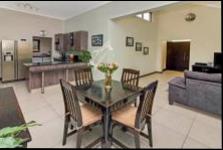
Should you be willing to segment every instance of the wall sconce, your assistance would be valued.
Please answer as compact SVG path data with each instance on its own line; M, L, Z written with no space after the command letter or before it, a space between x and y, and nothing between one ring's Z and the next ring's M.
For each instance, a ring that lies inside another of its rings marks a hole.
M192 13L188 13L185 18L185 19L187 22L191 22L195 20L196 18L196 14Z

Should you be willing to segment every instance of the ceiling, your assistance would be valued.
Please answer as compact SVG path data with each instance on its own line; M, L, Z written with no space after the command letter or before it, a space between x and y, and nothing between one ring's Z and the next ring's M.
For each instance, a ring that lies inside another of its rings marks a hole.
M221 1L186 1L184 2L194 4L206 6L209 7L221 8Z
M39 15L58 19L65 20L96 8L111 2L112 1L0 1L0 7L12 10L24 12ZM181 2L181 4L187 3L192 4L204 5L207 6L212 7L221 8L221 2L219 1L183 1L185 2Z
M12 10L24 12L38 15L55 18L58 19L65 20L74 16L80 15L80 14L91 10L111 2L112 1L0 1L0 8L4 8Z

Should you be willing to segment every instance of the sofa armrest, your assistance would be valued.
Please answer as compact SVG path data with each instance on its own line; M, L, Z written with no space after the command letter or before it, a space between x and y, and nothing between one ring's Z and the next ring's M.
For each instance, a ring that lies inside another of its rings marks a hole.
M186 88L185 79L182 77L176 77L172 79L168 82L169 86L174 86L185 89Z

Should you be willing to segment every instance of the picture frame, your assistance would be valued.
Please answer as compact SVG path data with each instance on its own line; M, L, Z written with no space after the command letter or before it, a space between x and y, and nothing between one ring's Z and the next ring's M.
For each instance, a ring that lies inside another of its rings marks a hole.
M97 35L92 35L91 40L91 42L92 46L103 46L103 34L99 34Z
M40 40L38 39L33 39L33 52L40 52Z
M144 47L143 50L143 54L145 55L149 55L149 47Z
M134 45L134 38L132 37L126 37L126 47L133 47Z
M140 42L136 42L135 46L135 50L138 51L142 51L142 43Z

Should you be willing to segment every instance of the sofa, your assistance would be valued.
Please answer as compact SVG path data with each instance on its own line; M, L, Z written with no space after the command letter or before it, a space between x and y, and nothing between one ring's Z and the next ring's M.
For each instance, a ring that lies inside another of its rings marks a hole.
M168 84L169 84L169 94L168 96L169 100L169 104L171 105L175 102L199 109L203 111L209 112L221 116L222 108L222 78L220 73L216 74L201 73L199 72L185 71L184 73L184 77L176 77L170 80Z

